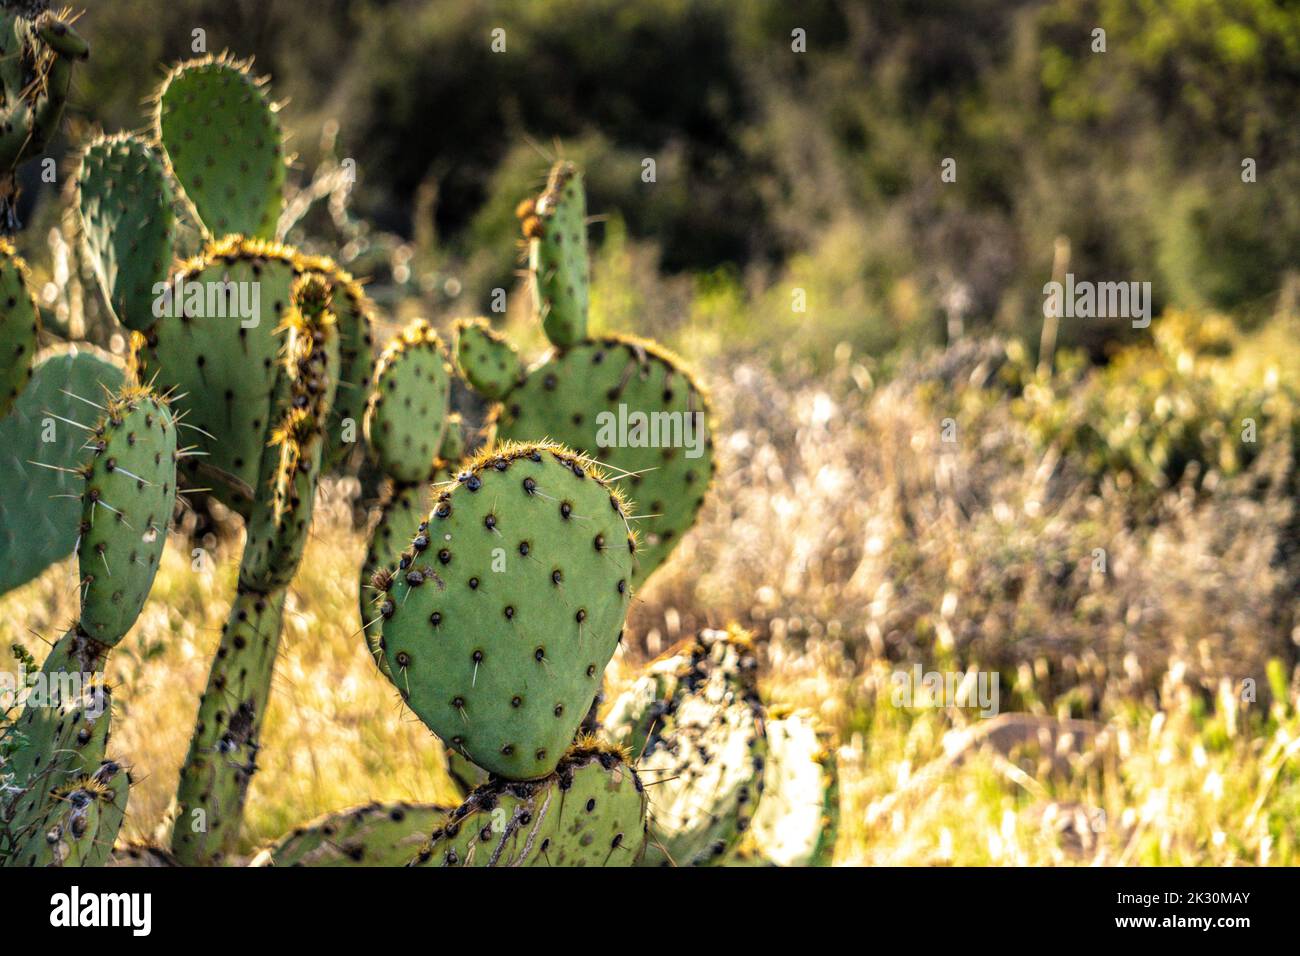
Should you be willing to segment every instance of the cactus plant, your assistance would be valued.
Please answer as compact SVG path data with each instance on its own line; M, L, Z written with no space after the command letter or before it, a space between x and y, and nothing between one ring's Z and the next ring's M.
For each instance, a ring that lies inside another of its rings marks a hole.
M77 540L80 478L70 466L79 463L78 451L87 433L69 422L82 422L88 409L101 403L105 393L121 387L124 372L104 354L88 346L56 346L38 355L31 381L7 416L0 420L0 449L6 463L0 470L0 548L6 559L0 566L0 592L20 586L72 552Z
M70 24L68 15L50 12L47 0L27 0L21 4L9 0L0 6L0 152L0 234L12 234L18 230L16 168L25 160L39 155L57 130L67 101L75 62L86 59L90 48Z
M403 552L409 545L415 529L432 507L435 485L452 481L464 449L460 416L448 415L446 430L437 456L431 464L431 472L425 481L403 482L390 478L380 515L371 536L359 584L362 627L372 656L382 673L388 674L388 665L381 648L382 619L373 602L375 575L396 566Z
M739 845L755 813L763 787L766 752L763 707L756 694L756 665L751 638L735 627L727 632L706 630L669 652L628 693L613 704L606 731L617 744L641 743L637 768L651 786L651 839L643 862L647 865L716 865L726 862Z
M231 234L263 239L274 239L283 201L285 165L276 110L266 91L266 80L251 75L251 62L220 56L187 61L176 66L167 76L156 98L155 130L166 151L167 160L197 218L210 235L217 238Z
M92 775L57 789L46 811L30 823L12 857L14 864L28 867L43 866L101 866L106 862L124 817L130 778L119 765L106 760Z
M388 344L376 367L374 382L366 410L365 432L368 443L384 472L400 482L427 481L448 423L448 402L451 372L440 338L425 320L416 319Z
M39 310L30 288L27 266L8 241L0 238L0 357L3 361L0 371L0 420L6 416L29 381L36 356L40 326Z
M247 536L236 593L207 686L179 788L172 847L184 863L219 861L236 840L274 666L286 588L303 555L318 476L343 460L355 441L373 366L370 327L374 309L358 283L326 256L308 256L273 241L283 203L284 157L275 105L247 63L224 56L187 61L171 70L155 98L155 146L128 134L102 138L86 147L76 181L84 244L105 298L119 320L132 330L131 378L167 390L197 445L184 461L181 486L213 497L244 517ZM195 225L208 240L200 252L167 271L188 225Z
M174 240L173 193L162 157L147 143L134 134L119 134L94 140L83 150L76 178L76 200L89 260L105 300L118 321L128 329L143 330L153 323L158 296L155 286L166 281L172 264Z
M339 358L338 336L330 306L331 287L323 276L307 275L296 281L284 327L288 334L282 379L278 385L281 411L260 471L274 492L254 499L247 523L247 540L239 573L237 593L199 707L198 719L182 771L178 794L179 812L173 828L172 850L184 864L221 861L237 839L249 783L255 771L260 732L268 701L286 591L301 558L324 450L324 429L338 380Z
M380 602L383 647L391 679L414 712L447 743L490 772L517 780L537 779L552 772L598 692L603 671L619 642L629 601L635 539L627 526L626 505L601 474L562 447L549 444L511 444L486 450L464 467L451 490L443 491L385 586Z
M251 861L250 866L400 866L408 863L427 841L429 833L444 825L454 808L401 802L389 804L374 803L329 814L298 827L261 852Z
M619 750L590 741L580 741L569 750L547 777L530 782L499 780L478 787L430 837L411 862L412 866L624 866L635 863L645 847L646 793L638 776Z
M774 710L765 725L768 748L763 795L752 821L753 850L762 860L781 866L821 866L829 864L833 853L838 827L838 779L835 755L825 732L819 730L812 715L806 712Z
M26 739L8 767L16 787L0 805L0 855L5 862L98 865L107 855L125 809L129 776L105 757L111 713L111 691L104 685L103 672L109 650L121 641L137 617L154 580L176 494L177 428L166 400L139 386L130 386L106 400L101 419L93 428L68 417L64 424L85 430L82 440L89 455L78 467L55 466L81 479L79 524L74 523L79 570L80 619L52 648L41 670L46 699L29 700L13 728Z
M213 496L247 518L260 491L259 475L266 439L276 408L276 390L281 380L277 357L282 342L276 332L287 317L295 274L293 249L275 244L232 236L209 245L202 254L178 267L170 286L185 290L148 329L133 336L135 376L175 392L178 408L186 411L202 455L187 462L183 474L190 485L210 487Z
M638 586L661 564L694 522L715 469L707 397L681 359L652 342L624 335L587 335L587 271L585 212L582 178L572 163L562 161L553 167L545 191L534 201L525 201L518 210L529 247L529 273L537 312L554 351L523 373L511 348L482 323L460 323L455 351L465 378L486 397L498 401L492 412L493 440L555 440L605 465L623 492L636 503L643 541L632 583Z

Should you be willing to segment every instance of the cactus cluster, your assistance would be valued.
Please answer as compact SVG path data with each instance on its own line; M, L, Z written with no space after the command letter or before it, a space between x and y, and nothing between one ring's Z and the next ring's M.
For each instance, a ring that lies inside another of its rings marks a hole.
M544 865L721 864L743 853L777 863L824 862L835 822L833 758L807 715L768 716L758 695L754 646L742 631L705 632L658 660L612 705L604 707L604 671L622 642L631 599L693 524L716 467L707 396L682 361L652 341L588 331L589 272L583 176L571 162L556 163L541 194L519 206L534 308L553 350L530 368L485 319L457 321L450 353L430 322L416 319L373 355L374 308L360 284L329 259L281 243L286 163L276 104L246 63L222 55L177 64L155 95L151 133L98 136L81 149L73 190L84 250L104 302L131 341L127 368L85 346L38 351L42 330L26 267L5 241L0 248L0 445L16 464L0 478L0 588L16 587L75 552L80 617L45 658L41 676L84 675L50 701L30 702L5 732L5 786L0 802L0 862L21 865L185 865L227 862L239 848L245 802L257 765L289 586L302 561L321 475L354 463L358 438L387 484L360 578L361 633L380 670L406 706L444 743L449 773L465 792L461 805L371 803L303 824L257 855L255 865ZM157 572L178 495L207 496L243 518L245 537L236 586L181 770L169 848L113 845L125 811L131 775L107 753L112 699L104 662L141 613ZM21 50L0 68L7 120L0 135L0 174L49 134L66 93L68 64L86 51L78 36L34 1L27 16L2 8L0 46ZM450 400L462 383L488 402L484 445L467 456L466 431Z
M73 498L80 506L79 521L72 523L78 567L79 618L48 654L40 674L39 699L29 695L24 710L7 732L21 734L22 744L6 768L16 783L0 800L0 861L8 865L100 865L108 856L125 812L130 776L120 764L106 756L113 694L103 678L108 652L122 640L138 616L154 580L176 496L176 467L184 452L177 444L178 425L166 399L141 386L127 386L115 395L82 396L65 389L67 396L103 412L93 427L70 417L49 415L61 427L79 432L76 464L45 466L81 484Z
M540 321L554 350L525 371L512 346L481 321L458 323L455 355L466 380L494 404L490 439L527 441L547 438L581 451L604 466L629 500L636 502L641 540L632 583L639 587L672 551L695 520L716 469L708 397L682 360L655 342L625 335L588 333L588 267L585 198L582 175L571 162L561 161L553 167L545 190L536 199L523 202L518 211L527 248L530 285Z

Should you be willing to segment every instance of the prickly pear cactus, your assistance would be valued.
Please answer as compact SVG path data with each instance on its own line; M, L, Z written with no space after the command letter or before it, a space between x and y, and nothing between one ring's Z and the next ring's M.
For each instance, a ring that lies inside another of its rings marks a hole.
M562 349L574 346L586 339L589 292L589 272L585 190L582 175L573 163L560 160L551 170L546 188L536 200L525 200L518 211L524 235L529 244L529 268L535 308L549 340Z
M381 649L382 619L375 597L383 589L376 586L376 574L380 574L380 582L397 564L403 551L409 547L418 527L432 507L436 487L452 483L465 448L460 415L453 414L448 417L448 425L434 465L432 480L406 483L391 481L379 517L371 537L358 588L363 629L372 656L382 673L388 674L388 664Z
M602 674L619 641L629 602L635 540L627 525L625 504L600 473L558 445L530 444L495 447L466 464L453 487L442 492L388 581L379 602L383 648L393 683L413 711L448 744L488 771L513 780L537 779L552 772L600 689Z
M255 769L262 725L268 704L287 588L301 559L324 449L324 429L337 381L340 353L327 280L314 274L299 278L292 293L293 308L283 330L289 333L284 362L283 402L266 456L274 493L258 497L246 524L248 537L239 572L238 588L200 704L198 718L181 775L171 849L184 865L220 863L237 843L248 788Z
M425 320L417 319L390 342L379 359L365 418L366 438L382 470L397 482L414 482L428 480L447 425L451 369L439 336Z
M505 347L480 324L462 324L456 349L465 377L486 396L501 402L492 411L490 440L555 440L605 465L622 491L635 503L642 544L632 584L640 585L666 558L694 522L715 470L708 398L680 358L652 342L622 335L587 336L587 264L582 179L569 162L556 165L543 195L520 206L519 213L530 248L530 276L542 325L556 349L519 378Z
M162 159L149 144L131 133L108 137L100 137L84 149L76 176L77 204L85 245L98 285L117 320L129 329L142 331L155 321L155 286L166 281L173 260L173 194Z
M373 803L325 815L295 829L258 854L249 866L299 866L328 867L351 866L390 867L407 864L426 842L430 833L443 826L454 808L425 804L395 803L388 804Z
M34 296L31 291L26 264L7 241L0 239L0 419L5 417L30 379L36 355L40 328L39 312Z
M827 734L819 730L812 716L805 712L771 714L765 725L768 748L763 794L752 828L754 850L762 859L780 866L823 866L829 864L833 854L838 826L838 779L835 756Z
M237 61L226 56L187 61L176 66L166 78L157 98L155 128L173 173L203 226L214 239L234 234L263 239L273 239L283 202L285 167L279 123L264 80L250 74L251 61Z
M115 762L105 761L92 775L56 789L46 812L29 823L23 832L24 839L18 844L12 858L14 865L29 867L95 867L105 865L124 818L130 776Z
M16 204L17 190L15 172L20 162L41 154L59 126L71 85L74 63L87 58L90 48L71 26L66 15L48 11L48 0L32 0L23 4L7 3L0 7L0 233L11 234L17 231Z
M82 467L84 483L78 552L82 597L81 630L109 647L121 639L139 614L152 586L165 541L176 493L177 427L166 401L142 387L130 387L107 401L105 414L86 439L91 455Z
M664 680L664 673L672 669L667 699L650 700L643 687L632 699L650 702L643 708L625 699L615 702L610 715L620 714L622 724L606 724L613 739L620 742L637 733L646 733L637 768L651 788L651 838L644 860L646 865L719 865L728 861L749 828L763 790L766 750L763 708L756 695L756 664L749 636L737 629L706 632L670 652L648 676L651 681Z
M0 593L19 586L39 575L45 568L71 554L77 542L83 480L75 468L85 457L81 449L88 439L87 427L103 410L106 395L121 386L124 373L108 356L89 346L57 346L39 354L31 380L7 416L0 420L0 553L5 556L0 565Z
M263 454L276 410L275 395L281 374L277 363L284 337L277 333L289 313L295 270L294 251L278 244L232 237L210 244L203 254L181 265L170 284L181 293L173 298L164 315L142 334L133 336L133 357L137 378L172 396L174 405L198 447L199 454L185 461L181 472L189 486L211 488L213 496L247 517L259 492Z
M486 320L480 318L469 320L458 320L454 326L456 361L463 375L473 388L487 399L500 400L520 382L523 376L523 367L514 346L503 336L493 330Z
M338 329L340 357L339 382L326 428L327 438L323 469L329 471L340 465L359 441L375 365L373 338L375 306L365 293L361 284L332 260L322 256L300 256L297 265L299 275L313 272L327 277L332 287L332 309Z
M626 866L635 863L645 847L646 794L637 774L617 750L584 741L574 746L547 777L531 782L494 781L478 788L455 810L410 863L414 866Z

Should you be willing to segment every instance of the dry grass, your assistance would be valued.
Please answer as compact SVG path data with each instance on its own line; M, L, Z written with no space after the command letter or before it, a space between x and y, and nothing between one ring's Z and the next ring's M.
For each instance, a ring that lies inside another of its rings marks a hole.
M1291 633L1296 581L1275 557L1292 513L1287 488L1290 449L1267 447L1236 477L1200 474L1155 492L1135 521L1132 487L1091 475L1066 453L1036 444L1013 403L992 387L991 352L974 347L876 388L869 368L840 348L831 375L818 381L797 365L779 380L762 365L739 363L713 381L722 426L720 478L699 525L634 605L629 640L609 671L615 688L643 659L699 626L741 621L763 640L768 699L814 709L840 740L842 828L835 860L852 864L1300 864L1300 735ZM356 577L365 542L347 521L345 484L325 489L313 538L294 586L247 826L249 847L319 813L372 799L450 800L438 742L408 713L370 662L358 632ZM176 776L233 584L236 550L216 555L216 574L196 570L174 535L145 614L111 660L117 708L111 749L135 768L126 837L145 840L165 829ZM891 704L890 673L913 660L936 670L995 669L1003 678L1002 710L1028 714L1051 744L962 746L963 735L986 730L970 711ZM42 657L32 630L52 641L76 612L70 564L0 600L0 641L21 640ZM1256 681L1258 702L1242 701L1242 679ZM943 419L956 422L956 442L942 441ZM1095 548L1106 551L1106 571L1095 569Z

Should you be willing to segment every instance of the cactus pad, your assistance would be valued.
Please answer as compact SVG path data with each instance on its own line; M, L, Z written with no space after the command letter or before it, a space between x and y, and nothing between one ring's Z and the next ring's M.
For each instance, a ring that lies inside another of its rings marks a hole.
M715 469L708 400L679 359L651 342L611 336L592 340L556 355L531 370L522 385L509 394L497 413L497 438L520 440L548 437L582 451L610 469L619 488L635 503L636 513L647 517L637 523L643 539L634 583L642 583L664 560L694 522Z
M138 615L153 584L175 500L177 448L177 428L167 403L141 387L130 387L107 402L107 411L87 442L92 454L83 467L85 478L78 550L82 597L81 629L89 636L111 647L122 639Z
M586 339L589 290L589 268L587 250L586 201L582 175L571 162L559 161L551 169L546 188L534 201L525 201L518 210L524 236L529 243L529 269L535 307L548 339L562 350Z
M361 618L368 647L380 671L388 675L388 665L381 646L383 620L377 609L380 599L375 575L394 569L403 551L409 547L418 527L428 513L432 503L432 487L425 481L392 486L385 500L366 553L359 584Z
M250 866L310 866L321 867L344 866L401 866L409 862L427 841L429 833L444 825L453 808L408 803L372 804L325 815L292 831L255 857Z
M104 758L109 735L112 697L101 676L91 668L102 666L103 656L94 651L88 667L75 663L76 654L68 655L83 639L74 632L63 637L42 668L45 699L29 699L15 726L26 737L27 745L18 751L7 768L24 792L14 801L15 818L31 819L44 813L49 803L51 793L93 773Z
M322 468L327 471L339 465L360 440L370 385L374 374L373 330L375 307L359 282L327 257L302 256L298 265L300 272L312 271L327 277L332 287L332 311L336 318L340 353L339 381L326 428L327 442Z
M127 328L142 331L154 322L155 285L166 281L173 259L173 195L162 160L149 145L131 133L98 139L85 149L76 178L77 202L85 243L97 282L115 317Z
M281 372L278 358L284 335L277 334L291 306L291 292L295 269L294 254L288 247L235 237L211 244L202 255L182 265L173 277L171 286L181 290L170 311L143 334L134 337L134 358L138 377L169 396L202 455L184 461L181 473L190 486L211 487L215 497L247 517L261 476L264 446L276 411L274 399Z
M537 779L552 772L599 690L602 674L621 637L629 600L635 540L627 528L624 504L599 473L559 446L534 444L494 447L467 464L450 490L443 491L401 561L380 604L384 651L394 684L415 713L447 743L490 772L515 780Z
M645 846L646 795L637 775L617 750L581 743L567 753L551 775L530 783L494 781L476 789L410 862L414 866L624 866L634 864Z
M475 390L488 399L499 400L511 391L522 379L523 369L515 348L505 337L494 331L486 320L480 319L458 320L455 325L455 354L458 367Z
M378 362L365 420L366 437L382 470L397 481L412 482L428 480L447 425L451 369L439 337L426 320L416 319L388 344Z
M6 240L0 239L0 420L5 417L30 379L36 355L40 328L39 311L30 287L26 264L16 253L12 245Z
M169 73L158 96L156 127L172 170L208 234L215 239L234 234L265 239L274 238L283 199L285 164L276 109L266 91L264 81L252 76L248 64L222 57L194 60L179 64Z
M76 468L86 456L82 448L88 437L86 429L104 400L105 392L118 390L124 378L121 369L92 348L59 346L39 355L32 379L7 417L0 419L0 555L0 593L30 581L50 565L72 553L77 540L82 479Z
M107 760L90 776L53 791L47 811L39 818L31 821L24 830L13 855L15 864L27 867L100 867L107 861L124 818L130 783L128 774L116 763Z
M768 719L765 725L768 749L763 795L753 821L754 848L763 859L781 866L815 866L828 864L833 853L838 822L838 790L835 755L823 733L819 732L811 715L803 711Z
M716 865L726 862L749 828L763 788L766 753L763 713L755 688L756 663L749 637L738 629L727 632L706 631L665 659L680 662L671 696L657 707L663 718L650 733L637 767L652 787L651 810L652 837L645 857L646 865Z

